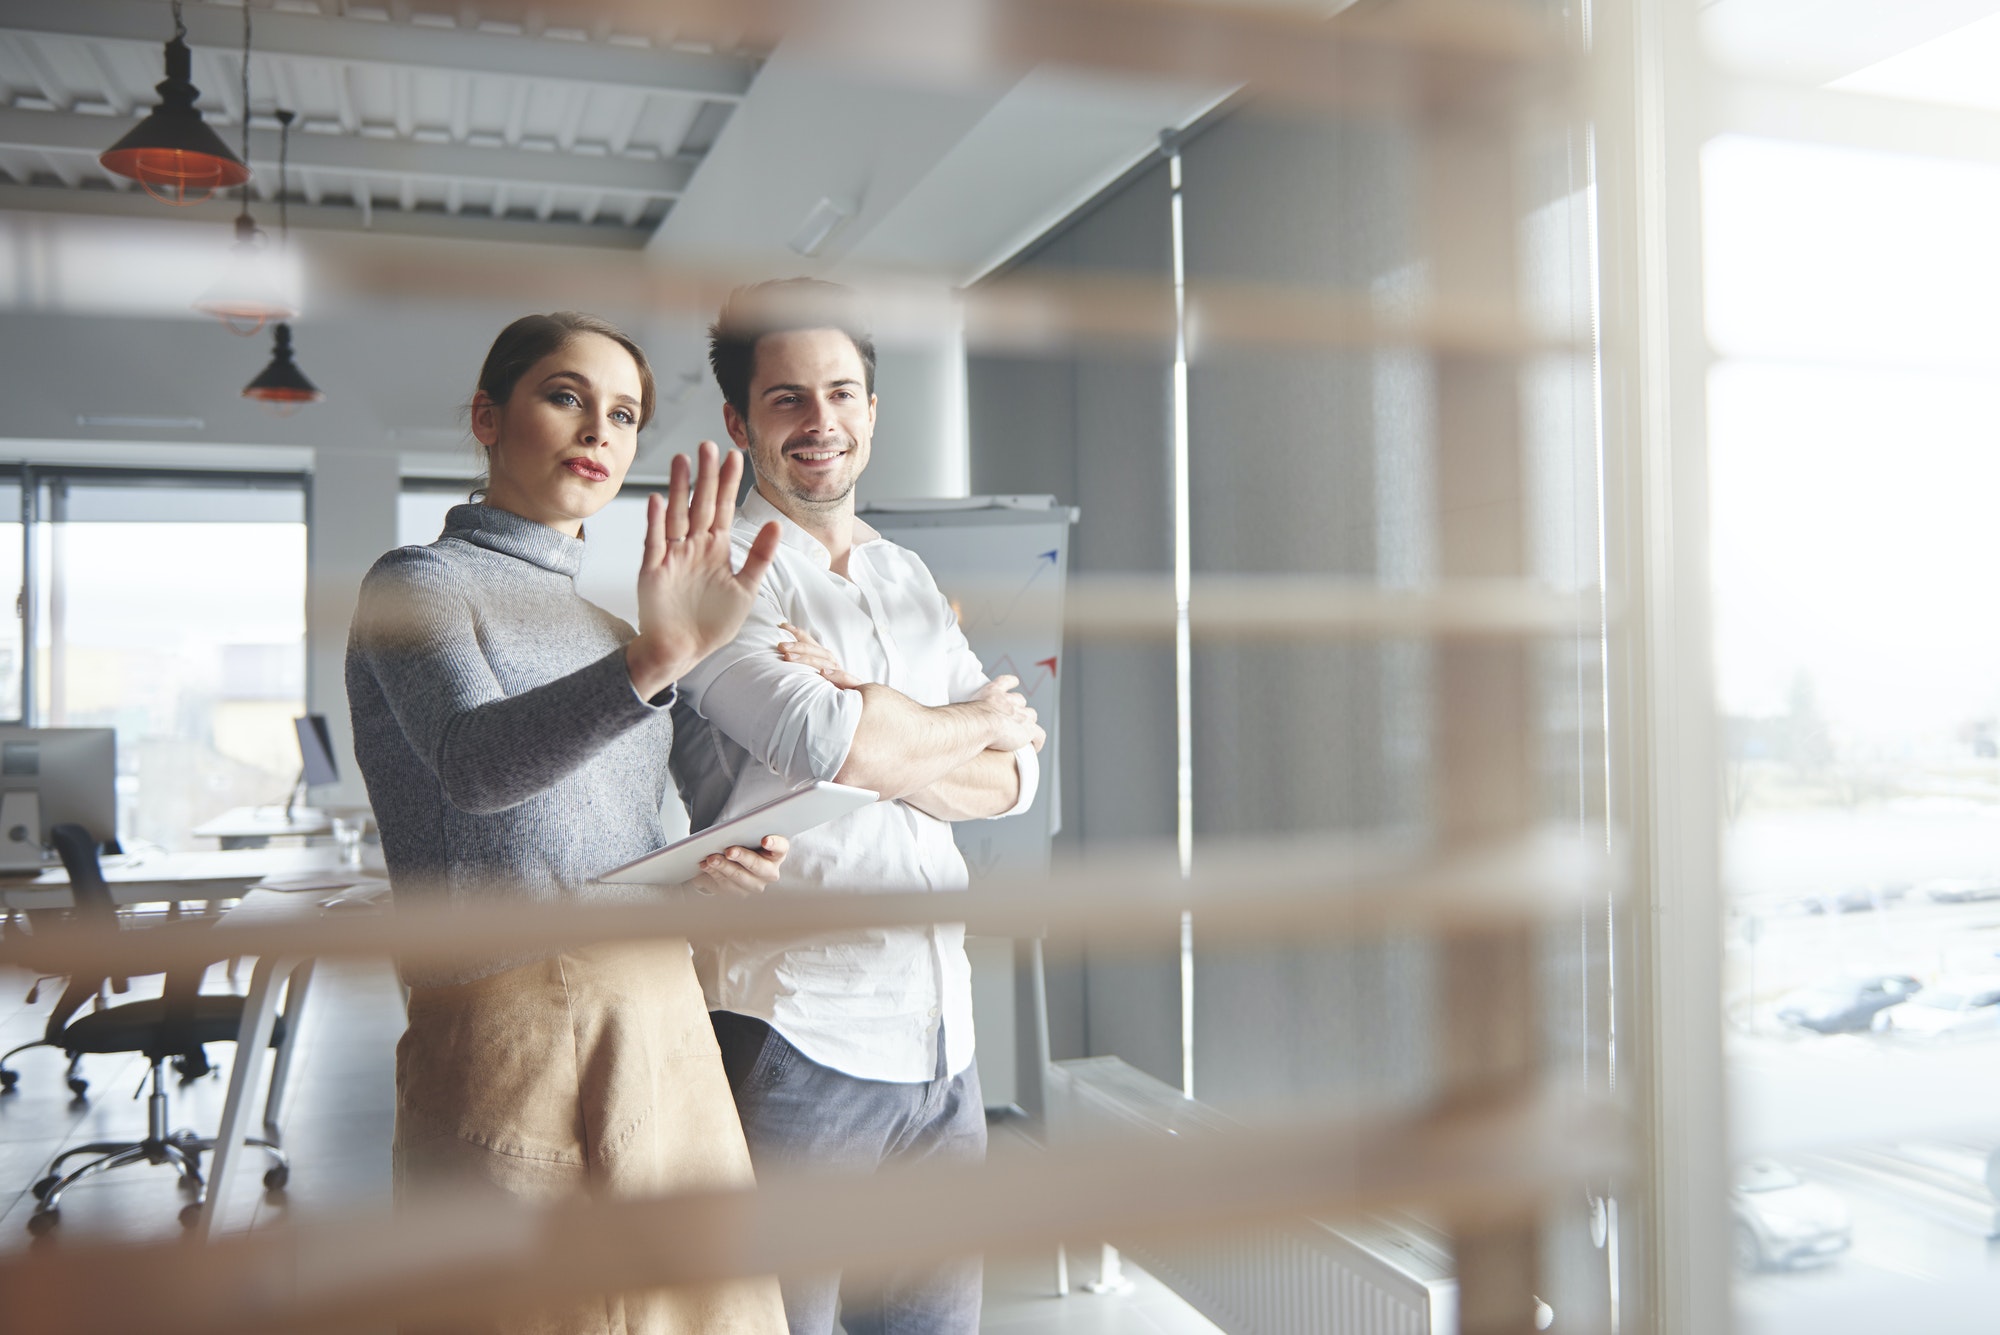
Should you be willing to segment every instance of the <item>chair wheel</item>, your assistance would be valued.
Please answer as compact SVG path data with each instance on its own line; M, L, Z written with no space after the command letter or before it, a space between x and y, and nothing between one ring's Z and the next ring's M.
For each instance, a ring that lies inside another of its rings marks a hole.
M60 1210L39 1210L29 1216L28 1229L31 1234L39 1237L48 1234L60 1224Z
M33 1196L38 1200L44 1200L60 1179L56 1175L52 1174L34 1183L31 1189Z
M68 1086L76 1098L81 1099L85 1098L89 1085L88 1081L80 1077L72 1077L67 1082Z
M179 1221L183 1228L190 1229L194 1228L199 1222L203 1206L199 1201L183 1207L178 1214Z
M192 1175L181 1175L177 1183L179 1189L185 1192L199 1192L203 1184L199 1177Z
M18 1073L10 1070L0 1070L0 1093L12 1092L15 1088L19 1078Z
M271 1168L265 1173L262 1180L266 1189L273 1191L280 1191L287 1185L289 1178L289 1168L285 1165L279 1165Z

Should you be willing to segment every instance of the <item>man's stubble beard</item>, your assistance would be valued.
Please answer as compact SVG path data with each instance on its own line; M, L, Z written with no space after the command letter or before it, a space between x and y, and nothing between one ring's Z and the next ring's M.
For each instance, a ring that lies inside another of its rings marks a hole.
M789 501L808 511L821 512L838 511L853 494L858 482L858 473L850 473L843 488L836 495L825 497L804 493L782 481L785 474L781 472L769 479L775 489ZM750 447L747 452L755 475L752 482L760 484L766 479L762 471L754 465L762 444L759 434L746 425L745 432ZM848 437L844 442L845 457L851 459L858 450L858 443ZM780 460L785 459L782 447L777 453Z

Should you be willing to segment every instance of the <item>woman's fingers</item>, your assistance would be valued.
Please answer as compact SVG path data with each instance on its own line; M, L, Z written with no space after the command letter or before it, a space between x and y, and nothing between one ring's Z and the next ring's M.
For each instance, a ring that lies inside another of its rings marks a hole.
M698 460L692 494L689 500L687 518L687 531L690 536L705 534L713 530L718 480L718 452L714 442L703 440L698 447Z
M671 462L669 488L666 504L665 529L664 534L666 541L679 541L688 534L688 511L690 482L688 461L685 456L676 454Z
M666 543L665 521L666 505L662 497L656 492L648 494L646 506L646 525L642 551L642 570L657 567L664 558Z
M773 520L762 527L750 546L743 565L734 577L746 593L754 594L774 559L780 543L780 528Z
M724 452L720 465L718 487L712 528L717 534L727 538L733 526L737 496L740 489L744 466L744 456L742 451L732 448Z

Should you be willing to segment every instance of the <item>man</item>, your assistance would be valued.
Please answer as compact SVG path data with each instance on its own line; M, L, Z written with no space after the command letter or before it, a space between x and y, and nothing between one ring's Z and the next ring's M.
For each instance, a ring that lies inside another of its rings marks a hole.
M682 678L676 711L677 767L695 829L767 801L808 780L827 779L879 791L881 802L794 838L781 886L957 891L968 881L949 822L1018 813L1034 800L1043 733L1010 676L988 681L924 564L855 517L854 486L868 464L876 412L873 345L845 288L801 278L737 290L711 330L711 363L725 398L725 426L753 464L756 486L739 511L736 540L745 546L767 520L781 525L779 552L738 638ZM788 1166L871 1170L882 1163L983 1157L986 1125L973 1055L969 970L960 923L788 940L737 941L698 950L696 961L755 1166L763 1172ZM977 1260L897 1277L865 1294L849 1291L841 1318L848 1332L976 1332L982 1270ZM792 1335L829 1332L843 1295L838 1274L787 1279L783 1296Z

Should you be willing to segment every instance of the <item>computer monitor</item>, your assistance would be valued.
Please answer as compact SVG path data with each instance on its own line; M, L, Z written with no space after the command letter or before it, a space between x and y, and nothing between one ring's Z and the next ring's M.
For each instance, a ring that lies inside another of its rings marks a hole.
M48 847L52 825L70 822L84 826L102 846L117 839L116 768L115 730L108 728L31 728L0 725L0 793L30 791L37 795L40 842Z
M302 783L309 786L336 784L340 781L333 755L331 739L326 717L320 714L309 714L295 720L302 761Z

